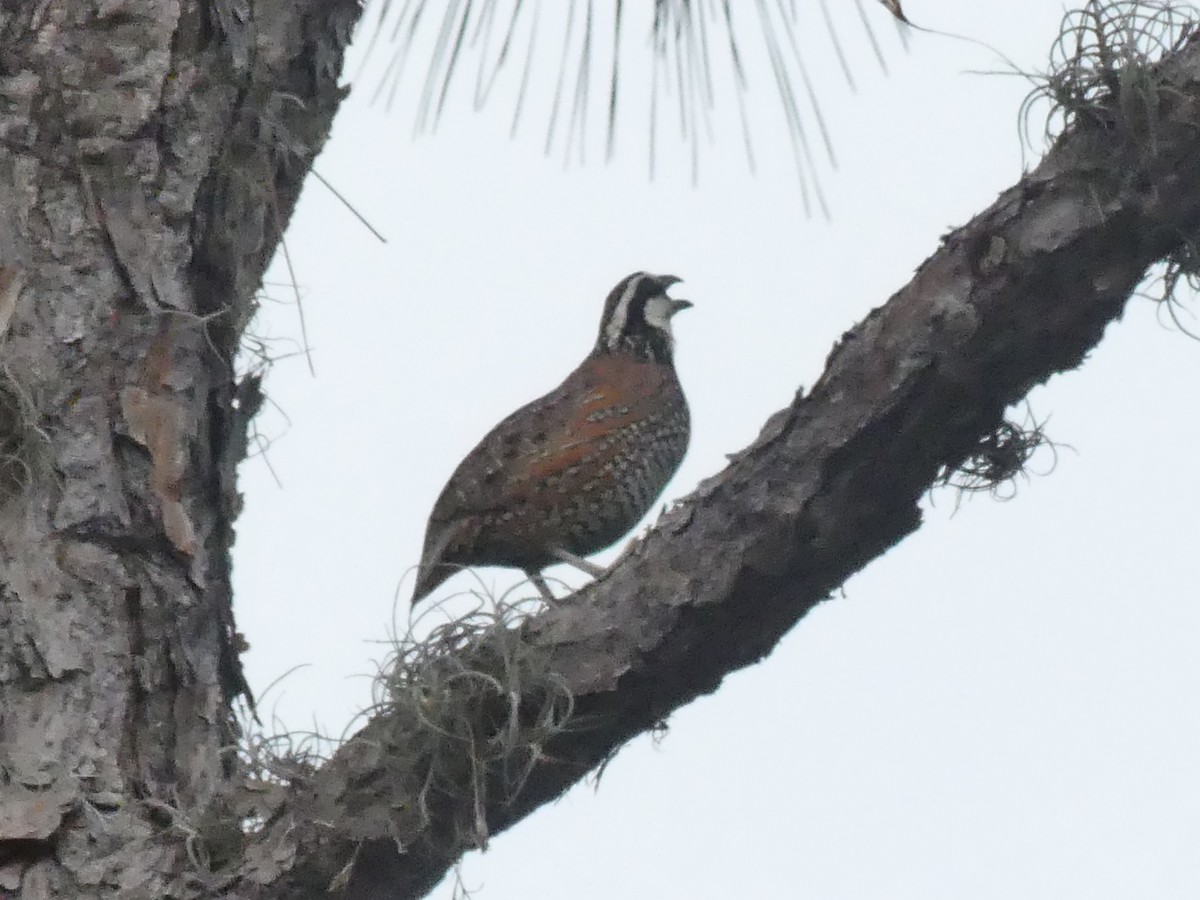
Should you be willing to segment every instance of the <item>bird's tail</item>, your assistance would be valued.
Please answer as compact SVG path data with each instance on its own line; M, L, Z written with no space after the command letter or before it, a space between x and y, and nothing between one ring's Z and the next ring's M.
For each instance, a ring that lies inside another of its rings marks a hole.
M446 529L443 533L426 542L419 565L413 594L411 602L414 606L454 574L461 567L445 563L442 558L448 546L455 536L454 529Z

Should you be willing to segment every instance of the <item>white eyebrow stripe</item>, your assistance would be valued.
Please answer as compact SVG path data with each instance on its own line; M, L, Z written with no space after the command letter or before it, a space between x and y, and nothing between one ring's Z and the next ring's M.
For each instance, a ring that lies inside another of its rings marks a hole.
M626 326L630 304L643 280L648 277L645 273L640 273L631 277L616 305L604 329L605 345L611 349L616 347Z

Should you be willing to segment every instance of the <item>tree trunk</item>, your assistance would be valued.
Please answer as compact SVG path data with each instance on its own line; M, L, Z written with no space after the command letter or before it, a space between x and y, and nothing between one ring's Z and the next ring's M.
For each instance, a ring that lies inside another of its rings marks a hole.
M0 890L21 897L403 898L425 893L461 854L555 797L635 735L771 649L781 635L850 575L919 525L918 499L932 483L970 458L1003 474L1002 413L1037 383L1077 364L1120 311L1148 264L1184 247L1200 218L1200 44L1193 40L1163 66L1112 82L1120 96L1080 102L1073 125L1038 168L951 236L905 288L842 339L815 389L770 419L757 441L677 507L605 577L562 605L525 618L511 610L466 620L401 653L379 713L323 766L260 757L247 768L232 756L232 702L243 689L230 608L228 553L239 500L232 478L258 398L256 383L236 380L231 362L260 277L341 96L335 82L357 6L352 0L229 2L6 0L1 27L4 160L0 170L0 324L6 324L0 397L3 489L0 524Z
M342 95L337 85L344 47L359 11L354 0L271 2L176 0L6 0L0 8L0 134L0 259L7 331L0 353L0 440L4 455L0 529L0 894L25 898L195 896L198 877L219 864L220 842L188 839L208 821L220 821L236 735L231 703L243 689L231 609L229 551L239 502L234 477L258 394L254 381L236 381L233 361L259 282Z

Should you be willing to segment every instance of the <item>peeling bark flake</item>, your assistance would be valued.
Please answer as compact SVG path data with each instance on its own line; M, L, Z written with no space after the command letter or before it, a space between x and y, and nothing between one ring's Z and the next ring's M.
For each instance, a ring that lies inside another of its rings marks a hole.
M66 811L74 804L74 797L54 792L36 792L11 784L0 789L0 847L7 841L46 841L59 829Z
M13 266L0 266L0 337L4 334L7 330L25 281L25 276L22 270Z
M142 387L130 386L122 390L120 397L122 413L131 438L150 452L153 468L150 484L161 505L161 517L166 536L178 550L190 557L196 553L197 541L195 529L180 500L181 494L180 485L187 467L187 448L183 426L185 414L180 404L168 396L150 393Z
M175 262L167 251L164 225L157 210L151 210L141 185L120 186L106 183L93 177L88 184L95 193L101 221L108 236L119 266L135 296L148 309L160 309L163 305L179 310L189 310L188 294L178 278Z

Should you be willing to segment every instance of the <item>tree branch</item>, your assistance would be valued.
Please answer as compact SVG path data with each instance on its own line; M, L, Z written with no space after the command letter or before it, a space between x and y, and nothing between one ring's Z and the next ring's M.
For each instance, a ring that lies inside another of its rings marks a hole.
M1050 376L1076 367L1116 318L1149 265L1184 247L1200 219L1200 45L1194 38L1153 71L1152 91L1106 98L1072 111L1074 124L1038 166L965 226L950 233L908 284L841 338L814 390L768 420L756 442L679 504L603 578L562 603L516 625L502 621L466 636L444 636L446 649L390 677L391 702L323 767L296 779L255 839L255 856L281 860L278 873L260 872L262 897L324 897L331 884L345 897L418 897L438 881L460 855L562 793L633 737L692 699L716 689L726 674L763 658L792 626L851 575L920 526L919 498L1001 423L1004 410Z

